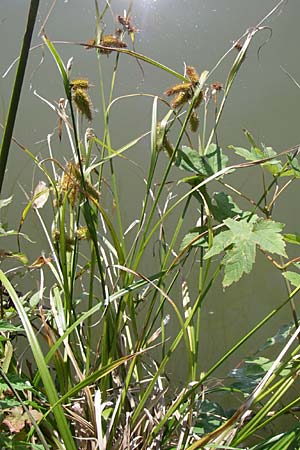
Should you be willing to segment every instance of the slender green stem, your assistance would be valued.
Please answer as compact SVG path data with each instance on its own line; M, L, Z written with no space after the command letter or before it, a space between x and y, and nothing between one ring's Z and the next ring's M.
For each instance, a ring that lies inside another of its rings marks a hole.
M6 121L4 133L1 146L0 157L0 194L2 191L2 187L7 163L13 132L15 122L24 78L30 47L34 27L36 20L39 4L39 0L31 0L28 16L27 25L24 37L17 70L8 113Z

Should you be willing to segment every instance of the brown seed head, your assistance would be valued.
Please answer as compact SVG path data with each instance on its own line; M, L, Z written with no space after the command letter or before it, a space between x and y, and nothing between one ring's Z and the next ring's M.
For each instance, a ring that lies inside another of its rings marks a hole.
M217 92L222 90L223 88L223 84L218 82L215 82L210 85L212 91L213 91Z
M107 48L102 48L100 49L100 53L105 54L110 54L112 50L109 49L112 48L127 48L127 44L114 35L105 35L107 36L103 36L100 42L100 44L102 47L106 47Z
M90 84L88 80L86 79L75 79L70 82L70 86L71 86L73 90L80 89L88 89L90 86Z
M193 111L190 117L189 121L190 129L192 132L196 132L198 128L199 124L199 118L198 114L194 111Z
M86 43L85 47L84 48L88 50L91 50L92 49L95 44L96 46L96 40L94 39L89 39Z
M183 92L181 91L175 96L171 104L172 109L176 109L176 108L181 106L187 102L190 98L190 96L188 92Z
M193 84L195 84L199 81L200 77L198 73L194 67L190 66L186 66L186 75L190 80Z
M92 111L91 113L92 104L90 99L85 89L80 88L76 88L73 92L72 99L80 113L83 115L90 121L92 120Z
M192 83L182 83L173 86L167 89L164 94L167 96L171 96L180 92L187 92L191 89L192 85Z

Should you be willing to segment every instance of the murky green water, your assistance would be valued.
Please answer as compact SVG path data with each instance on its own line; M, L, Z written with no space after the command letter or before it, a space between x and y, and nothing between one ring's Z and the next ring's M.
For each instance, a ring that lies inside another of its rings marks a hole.
M279 14L274 15L268 24L273 30L272 38L261 50L259 60L257 54L258 47L269 37L268 29L260 33L255 38L228 102L226 113L219 129L219 142L224 149L228 144L247 145L241 128L247 127L259 141L274 147L278 151L300 142L299 129L299 109L300 91L290 80L280 67L286 68L300 83L300 72L298 22L300 15L300 3L296 0L290 0ZM272 0L223 0L136 0L133 5L132 17L140 31L136 38L135 49L183 73L185 63L195 66L200 71L209 70L247 28L255 25L277 3ZM203 311L203 351L206 356L205 367L209 365L286 296L283 279L258 255L258 263L252 274L224 293L219 284L211 294ZM41 47L32 51L14 134L17 139L34 153L48 157L46 138L57 127L57 118L50 109L34 95L34 91L54 103L63 95L63 88L56 67L47 50ZM46 25L47 35L54 41L86 41L94 35L94 1L59 0ZM18 54L29 3L19 0L2 0L0 4L0 44L1 48L0 71L2 75ZM116 148L150 128L152 99L139 98L118 103L113 112L113 146ZM161 95L167 86L174 82L173 78L143 63L144 79L136 62L126 56L122 56L115 95L146 92ZM32 162L13 144L8 167L9 176L5 181L4 197L14 192L16 201L7 215L12 224L19 218L26 200L19 184L28 194L41 176L32 170ZM88 77L95 86L91 94L95 105L100 104L97 92L98 72L95 55L77 46L57 44L65 61L74 56L73 75ZM128 205L125 219L129 223L134 219L139 190L144 185L138 176L132 178L132 166L124 164L119 181L123 199ZM299 232L300 218L298 211L298 187L295 185L283 195L280 206L281 220L286 221L288 232ZM290 320L290 313L287 308L265 330L242 349L241 356L230 362L230 367L244 355L255 350L269 334L275 333L279 325ZM4 122L14 75L14 68L0 82L0 121ZM111 1L112 12L107 15L106 30L113 31L115 15L122 14L129 2L122 0ZM131 157L145 168L149 161L149 147L146 139L132 151ZM257 187L256 172L248 170L240 174L240 187L255 194ZM41 1L39 22L36 28L33 45L42 43L37 33L53 1ZM53 138L53 153L61 160L68 156L68 148ZM225 61L215 75L215 81L224 82L230 63ZM27 232L34 234L38 226L33 216L27 225ZM101 129L101 113L95 112L93 125L96 131ZM113 65L113 58L109 58L103 76L108 79ZM206 330L210 330L209 339L205 340Z

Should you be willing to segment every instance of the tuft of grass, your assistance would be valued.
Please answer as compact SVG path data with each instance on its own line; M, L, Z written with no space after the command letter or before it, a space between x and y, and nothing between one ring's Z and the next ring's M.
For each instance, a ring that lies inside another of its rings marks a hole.
M82 45L94 50L99 72L98 87L103 116L92 118L92 103L89 93L90 81L83 77L70 79L69 71L52 41L44 33L43 40L58 68L58 80L64 88L65 96L57 105L41 98L59 120L58 137L66 136L64 162L54 158L51 149L52 135L48 137L49 158L41 160L27 152L44 181L39 182L22 213L18 232L0 226L1 237L18 235L18 251L1 252L0 358L2 362L0 389L2 406L0 444L7 449L16 444L23 448L84 449L155 449L237 448L256 438L255 449L298 442L300 434L298 428L267 440L257 438L257 432L293 408L300 398L285 400L299 373L299 330L297 314L292 302L300 288L299 258L288 258L288 245L299 245L299 235L283 234L283 225L272 218L272 211L280 202L282 192L299 179L298 146L281 152L257 144L251 133L244 131L251 148L232 147L230 153L223 149L216 130L226 111L226 102L255 35L264 29L264 22L284 4L281 0L262 21L239 38L239 50L223 83L213 81L214 70L222 60L236 51L235 43L211 70L198 73L195 67L186 65L184 75L130 48L137 31L128 12L117 19L123 29L104 35L102 27L109 4L100 9L96 1L96 38ZM216 281L223 275L224 288L238 281L252 269L257 251L261 253L276 270L283 274L288 287L288 296L203 372L206 355L202 337L203 305L209 302ZM112 109L125 98L129 102L136 94L114 97L121 55L152 65L164 75L171 74L180 81L165 90L165 97L149 94L138 95L141 101L152 100L152 109L148 131L117 148L113 146ZM294 324L276 334L265 348L281 341L283 348L273 361L264 356L262 350L246 359L221 383L217 378L219 369L287 304L292 305ZM136 216L124 227L125 205L120 194L118 165L125 161L139 169L134 158L134 147L148 136L150 157L148 171L144 179L143 197ZM21 230L30 214L35 214L48 244L47 254L41 253L31 265L22 251ZM261 193L258 199L234 186L235 174L246 167L262 171ZM179 354L186 373L180 387L174 387L168 373L169 365ZM12 338L18 340L25 335L30 346L31 358L26 369ZM215 400L217 393L240 394L234 413ZM20 286L23 278L33 280L32 289L25 295L15 288L17 276ZM18 430L8 431L17 406L23 421ZM115 60L108 85L102 75L108 57ZM143 269L148 254L156 251L148 274ZM196 210L200 212L197 223L190 229L189 217ZM102 136L96 136L97 120L103 122ZM232 165L230 158L233 152L243 160ZM23 266L11 269L12 258ZM6 207L12 199L0 202L0 208ZM174 227L169 227L167 221L171 214ZM214 192L215 184L223 191ZM246 203L249 209L238 206Z

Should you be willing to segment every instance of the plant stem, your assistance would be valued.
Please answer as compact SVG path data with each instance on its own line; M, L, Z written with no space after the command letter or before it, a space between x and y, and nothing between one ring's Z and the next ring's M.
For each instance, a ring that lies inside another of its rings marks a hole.
M8 113L6 121L4 133L2 141L0 157L0 193L1 193L8 157L15 122L20 98L24 78L33 31L36 20L39 3L39 0L31 0L28 16L27 25L24 37L17 70Z

